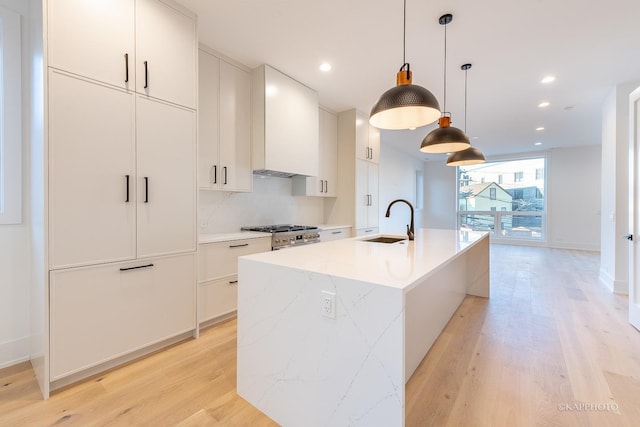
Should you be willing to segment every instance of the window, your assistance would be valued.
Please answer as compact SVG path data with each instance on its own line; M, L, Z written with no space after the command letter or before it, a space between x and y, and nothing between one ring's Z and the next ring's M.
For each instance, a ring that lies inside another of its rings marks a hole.
M0 6L0 224L16 224L21 222L22 186L21 181L22 165L21 152L22 148L21 125L21 62L20 15Z
M522 182L524 177L524 173L521 171L514 173L514 182Z
M545 241L546 206L545 197L546 179L545 175L546 157L531 158L488 163L460 167L458 173L460 179L458 185L458 214L460 228L486 231L490 232L493 239ZM514 182L509 182L512 175Z

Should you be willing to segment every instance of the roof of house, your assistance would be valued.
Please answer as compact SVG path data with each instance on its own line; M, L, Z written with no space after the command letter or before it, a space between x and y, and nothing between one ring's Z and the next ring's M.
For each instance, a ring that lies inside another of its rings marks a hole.
M481 193L493 184L504 192L509 193L498 184L494 182L484 182L486 183L475 184L459 187L459 193L467 194L467 197L474 197Z

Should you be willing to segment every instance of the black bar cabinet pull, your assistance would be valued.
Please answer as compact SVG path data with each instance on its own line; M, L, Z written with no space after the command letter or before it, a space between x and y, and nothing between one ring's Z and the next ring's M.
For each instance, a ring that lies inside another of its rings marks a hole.
M145 79L144 89L148 88L148 62L146 61L144 61L144 65Z
M328 193L328 182L329 181L325 180L325 193Z
M139 269L145 268L149 268L154 266L154 264L152 263L150 264L144 265L132 267L124 268L120 268L120 271L127 271Z
M149 201L149 192L148 181L149 183L148 177L144 177L145 185L145 198L144 203L148 203Z
M217 165L213 165L213 176L214 174L213 180L213 184L217 184Z
M224 179L223 184L227 185L227 168L225 165L223 168Z
M321 193L324 192L324 182L322 179L320 182L321 186L320 184L320 191Z
M230 286L231 285L239 283L238 282L238 280L231 280L233 281L229 281Z
M246 244L229 245L229 248L233 248L244 247L248 246L248 243L244 243Z
M342 234L342 231L333 231L332 234L336 235L338 234Z
M129 81L129 68L128 53L126 53L124 54L125 64L125 83L128 83Z
M128 203L130 200L129 183L130 179L130 175L126 174L128 175L125 175L126 179L126 198L125 202Z

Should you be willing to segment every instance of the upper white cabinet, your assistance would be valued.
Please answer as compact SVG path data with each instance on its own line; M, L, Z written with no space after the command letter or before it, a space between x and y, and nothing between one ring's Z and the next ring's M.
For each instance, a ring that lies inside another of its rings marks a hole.
M162 1L156 0L136 0L136 91L152 97L169 101L192 108L196 108L196 95L197 87L195 78L196 74L197 37L195 21L192 15L188 14Z
M133 90L153 97L196 109L196 98L195 59L197 52L197 38L195 17L181 7L172 2L155 0L55 0L48 2L48 37L47 41L49 66L74 73L106 83Z
M378 227L379 219L379 168L378 164L357 159L356 164L356 217L355 226L356 230Z
M319 155L319 134L318 93L266 64L253 70L252 155L253 170L274 171L292 175L318 176L319 164L316 160Z
M135 38L134 34L135 18L135 2L131 0L50 0L47 5L48 17L48 41L48 66L76 73L103 82L125 88L134 88L135 76Z
M311 177L294 176L293 189L293 194L298 195L332 197L336 197L338 184L338 164L337 153L338 149L337 126L337 116L330 112L320 108L319 113L319 139L320 143L319 147L320 151L318 160L319 164L319 175Z
M375 163L379 163L380 142L380 131L379 129L369 125L368 118L364 114L357 112L356 115L356 125L357 129L356 134L356 157L360 159Z
M133 259L136 255L135 228L136 223L135 146L135 97L133 93L110 86L98 84L51 69L49 76L49 232L50 264L56 268L103 261Z
M215 56L204 50L199 51L199 173L198 184L200 188L230 191L252 191L251 144L251 78L250 73Z

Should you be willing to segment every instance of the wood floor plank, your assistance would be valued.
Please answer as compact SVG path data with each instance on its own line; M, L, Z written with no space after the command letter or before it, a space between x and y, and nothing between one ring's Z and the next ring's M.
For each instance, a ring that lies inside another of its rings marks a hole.
M599 282L599 253L515 246L491 245L491 298L466 297L406 386L406 427L453 426L637 426L640 418L640 333L627 323L628 298L612 293ZM232 319L202 331L199 339L186 341L132 363L55 392L48 401L42 401L34 375L28 362L0 370L0 427L85 426L273 426L278 425L236 394L236 320Z

